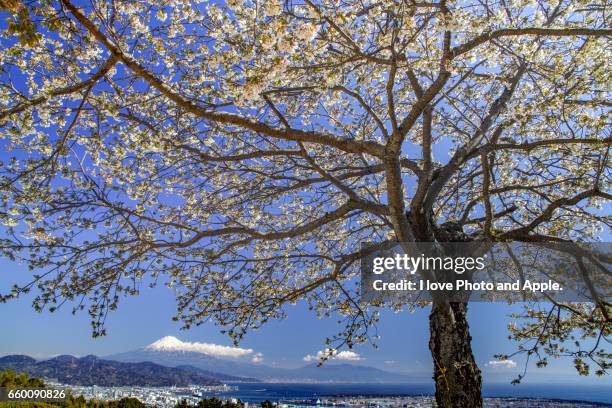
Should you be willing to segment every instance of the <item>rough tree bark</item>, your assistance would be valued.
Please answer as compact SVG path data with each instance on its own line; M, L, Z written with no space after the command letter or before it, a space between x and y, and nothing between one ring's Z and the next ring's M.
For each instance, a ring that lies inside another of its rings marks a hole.
M481 373L474 359L471 346L471 337L467 320L467 303L447 303L440 301L433 303L430 315L430 337L429 346L434 364L434 379L436 386L435 398L439 407L448 408L478 408L483 406L481 390Z
M467 317L468 303L450 302L434 296L430 317L430 336L429 347L432 357L434 367L433 376L436 388L435 396L438 407L443 408L479 408L483 407L481 373L475 361L471 346L471 337ZM422 241L455 242L472 242L476 237L465 234L461 225L454 222L447 222L437 226L432 213L427 217L419 217L416 212L407 212L407 216L417 240Z

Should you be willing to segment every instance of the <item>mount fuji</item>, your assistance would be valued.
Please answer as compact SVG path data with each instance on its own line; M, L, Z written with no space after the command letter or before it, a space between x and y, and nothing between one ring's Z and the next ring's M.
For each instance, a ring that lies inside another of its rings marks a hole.
M152 362L163 366L183 368L189 367L198 369L202 374L214 372L236 377L241 377L243 381L286 382L337 382L356 383L360 382L401 383L411 382L415 379L405 375L390 372L367 366L329 362L318 368L316 363L293 369L272 367L262 364L257 364L238 360L239 358L257 354L251 349L246 349L235 347L222 346L214 344L184 342L172 336L166 336L142 348L122 353L106 356L105 359L123 362Z
M252 353L252 349L244 349L205 343L198 343L184 342L173 336L166 336L142 348L122 353L106 356L106 359L123 362L140 362L147 361L169 367L179 367L190 366L202 370L240 377L258 377L267 374L264 366L242 362L223 359L215 356L221 356L229 358L243 357ZM253 378L246 378L252 381Z

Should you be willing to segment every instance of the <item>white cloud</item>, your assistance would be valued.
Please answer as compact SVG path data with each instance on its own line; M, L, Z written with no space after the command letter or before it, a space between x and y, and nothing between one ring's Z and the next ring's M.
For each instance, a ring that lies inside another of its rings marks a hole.
M310 362L317 359L316 356L314 356L309 354L305 356L304 355L303 360L306 362Z
M255 353L251 359L251 362L257 364L263 362L263 354L261 353Z
M321 361L327 356L330 360L355 361L363 360L362 358L358 353L351 351L347 350L338 352L337 350L333 349L328 349L326 350L317 351L316 355L307 355L302 359L306 362Z
M391 365L396 363L396 361L394 360L387 360L383 362L386 364Z
M352 351L341 351L332 358L339 360L355 361L362 360L361 356L357 353Z
M253 354L253 349L248 348L232 347L209 343L191 342L184 342L173 336L166 336L153 343L146 347L147 350L163 351L196 352L218 357L239 358Z
M515 368L518 364L512 360L508 359L505 360L494 360L490 361L485 365L488 367L495 368L493 369L502 368Z

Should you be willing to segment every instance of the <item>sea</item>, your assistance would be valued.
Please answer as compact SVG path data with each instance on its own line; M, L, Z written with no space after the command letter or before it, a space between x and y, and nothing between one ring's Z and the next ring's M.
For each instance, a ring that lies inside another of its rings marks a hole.
M257 403L268 400L272 402L294 400L313 400L339 396L364 397L426 396L434 394L433 384L376 384L300 383L231 383L237 386L237 390L224 393L216 394L217 397L226 398L236 398L249 403ZM612 406L612 387L603 385L576 386L569 384L522 384L518 385L504 384L484 384L483 389L484 397L538 398L560 400L594 402L599 403L603 406Z

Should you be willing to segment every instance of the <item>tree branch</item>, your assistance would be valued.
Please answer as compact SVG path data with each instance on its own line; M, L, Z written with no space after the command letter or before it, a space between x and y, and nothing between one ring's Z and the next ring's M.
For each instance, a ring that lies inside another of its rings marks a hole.
M550 203L550 205L537 217L529 224L523 227L503 233L500 237L501 239L508 238L517 238L534 230L539 225L550 220L556 210L564 206L575 205L585 199L592 197L601 197L612 201L612 195L601 191L595 188L580 193L570 198L561 198Z
M337 148L348 153L366 153L376 157L383 157L384 147L374 142L364 142L346 139L342 139L332 135L313 131L305 131L297 129L277 129L265 123L256 121L233 113L212 111L208 110L197 105L175 92L152 73L134 59L126 54L116 46L76 7L68 0L60 0L76 19L114 56L161 93L181 108L192 114L221 124L232 125L264 134L274 138L305 142L317 143Z
M494 39L505 37L528 35L558 37L567 36L608 36L612 35L612 29L596 29L578 28L570 29L540 28L532 27L528 28L502 29L481 34L466 43L452 48L450 53L451 59L470 51L478 46Z
M38 97L26 102L20 103L13 107L4 111L0 111L0 123L9 116L21 112L30 107L38 105L48 100L52 97L71 94L92 86L101 78L113 67L117 60L115 56L111 55L92 76L85 80L74 85L63 87L53 90L46 95Z

